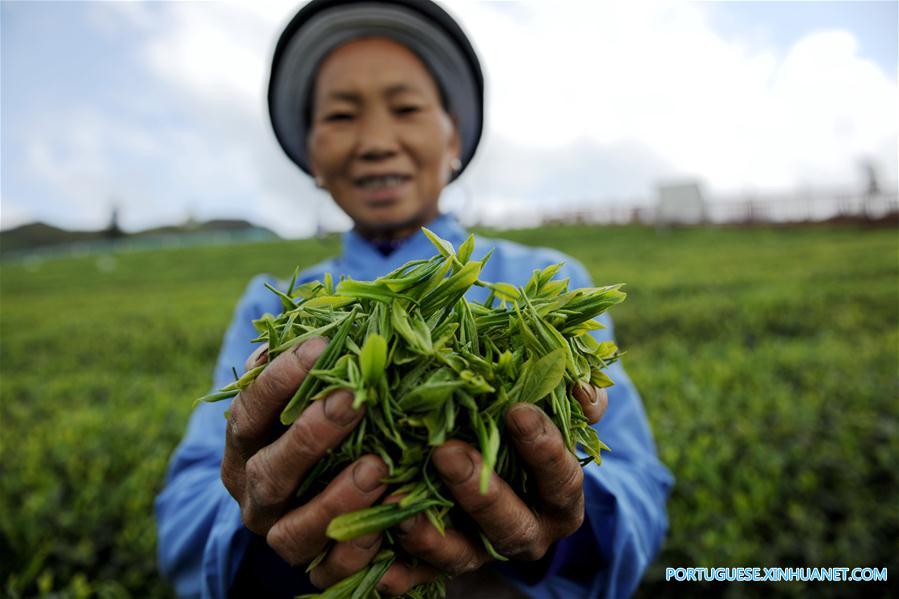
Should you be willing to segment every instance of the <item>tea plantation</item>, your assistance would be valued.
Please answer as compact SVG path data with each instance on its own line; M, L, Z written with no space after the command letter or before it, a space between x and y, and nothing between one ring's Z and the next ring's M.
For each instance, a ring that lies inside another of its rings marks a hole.
M600 284L627 282L628 300L613 310L625 364L642 393L662 458L678 479L669 506L671 530L664 549L639 590L642 596L719 593L735 596L817 594L835 596L873 591L872 583L702 585L664 582L665 566L878 566L899 574L899 240L895 231L833 228L656 231L640 228L551 227L502 234L522 243L555 247L581 260ZM0 594L8 596L171 596L156 570L152 500L161 486L168 457L181 436L194 398L208 391L211 369L235 302L249 278L262 270L287 277L295 265L308 265L337 252L339 240L328 239L23 261L3 261L0 294Z

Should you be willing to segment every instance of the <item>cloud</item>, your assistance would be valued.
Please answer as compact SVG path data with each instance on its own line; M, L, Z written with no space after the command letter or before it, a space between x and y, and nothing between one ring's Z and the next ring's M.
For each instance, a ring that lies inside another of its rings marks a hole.
M768 120L759 119L759 126L769 137L773 151L767 154L759 153L767 169L774 170L778 161L787 168L780 176L785 180L798 178L804 182L838 183L856 178L858 158L869 155L878 160L886 176L895 183L897 175L896 141L897 137L896 107L899 103L896 81L890 81L874 63L859 58L857 40L846 31L820 31L803 38L794 45L775 71L767 100L771 103Z
M575 1L562 3L447 3L471 35L483 61L488 86L486 130L479 153L463 178L446 191L445 207L500 219L504 213L526 220L548 207L652 198L657 180L690 175L702 177L713 193L858 183L860 157L872 157L880 166L883 180L896 184L897 81L860 56L856 38L844 30L816 31L781 51L726 38L715 31L701 2L616 3ZM271 131L265 100L269 63L276 39L297 6L292 2L246 3L181 3L91 3L92 25L100 34L126 37L139 93L123 84L120 96L127 110L113 111L83 103L62 104L29 133L23 152L31 178L54 192L49 208L72 226L105 225L111 197L123 198L123 224L132 229L186 218L245 217L290 236L311 234L320 221L336 228L350 223L283 154ZM23 211L4 187L4 214Z
M29 211L21 204L10 200L4 195L0 200L0 204L4 208L0 212L0 229L4 230L16 227L32 221L33 217Z
M577 139L586 139L598 145L633 143L648 149L658 169L638 169L631 180L649 192L654 175L697 174L706 179L714 191L792 187L801 182L823 185L852 183L856 178L858 157L873 154L892 181L896 181L897 83L869 61L860 57L854 36L846 31L820 31L800 39L784 54L750 48L720 36L712 28L702 3L580 3L533 3L513 17L489 4L453 4L477 43L490 80L490 125L494 135L512 142L521 154L537 155L548 148L577 160ZM552 170L549 161L541 176L529 171L521 188L532 188L534 177L554 178L565 188L572 178L585 182L577 192L600 198L615 195L617 182L610 180L607 193L591 174L600 164L585 164L575 172Z
M196 135L194 150L186 161L190 168L207 174L207 194L197 200L201 214L214 212L216 189L227 188L231 195L240 194L240 205L231 205L232 209L287 236L308 235L315 231L318 218L346 225L319 207L324 200L308 178L291 163L278 146L269 124L266 100L269 61L284 15L292 14L286 3L214 6L202 3L171 3L165 15L166 26L158 29L140 50L139 55L149 70L177 98L190 118L190 127Z
M148 132L112 115L104 114L92 109L75 108L46 115L39 124L33 124L23 149L24 167L31 180L40 182L40 186L53 192L46 194L49 205L43 210L51 212L57 217L49 219L78 228L95 228L106 224L112 203L117 202L122 194L131 192L133 187L129 178L130 174L121 161L117 169L112 156L129 156L132 163L152 158L157 153L156 139Z

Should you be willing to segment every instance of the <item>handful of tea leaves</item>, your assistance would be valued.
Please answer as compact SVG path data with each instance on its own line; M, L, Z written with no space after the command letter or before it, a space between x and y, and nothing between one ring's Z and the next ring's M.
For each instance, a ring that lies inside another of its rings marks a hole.
M602 444L571 393L580 382L606 387L612 383L602 370L621 355L613 342L596 342L589 332L603 327L593 319L626 297L619 286L567 290L568 280L553 280L562 264L535 271L524 288L478 280L489 254L479 261L471 260L475 238L469 237L456 251L450 243L423 229L439 252L432 259L412 261L371 282L342 279L335 285L329 274L322 280L295 286L296 273L285 293L269 286L285 307L279 316L266 315L254 322L260 334L254 341L267 341L269 363L279 354L317 335L331 340L280 416L283 424L290 424L312 403L339 389L351 389L355 407L366 406L365 416L356 429L306 476L296 495L301 501L322 491L345 466L369 452L380 456L389 467L389 491L406 495L399 503L376 506L340 516L331 521L326 534L338 542L376 531L386 530L384 548L369 567L324 591L322 597L368 597L395 557L389 528L421 511L440 532L460 518L429 458L434 448L454 437L478 447L484 459L479 482L484 494L493 470L527 501L530 496L526 472L519 466L515 452L502 441L503 416L510 406L523 401L540 406L558 427L570 452L579 444L586 456L581 462L600 461ZM251 369L233 383L201 400L214 401L236 396L264 370L265 365ZM443 596L443 580L413 589L416 597ZM487 288L489 294L483 304L469 303L463 296L473 285ZM481 533L486 550L496 558L503 559ZM308 568L313 568L326 554L325 550Z

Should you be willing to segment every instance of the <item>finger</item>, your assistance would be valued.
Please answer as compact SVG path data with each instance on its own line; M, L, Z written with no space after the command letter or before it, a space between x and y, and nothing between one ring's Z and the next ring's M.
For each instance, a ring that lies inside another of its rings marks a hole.
M365 567L376 554L380 546L381 534L376 532L348 541L336 543L329 551L327 557L315 568L310 573L310 581L319 588L324 589L346 578Z
M390 567L376 587L379 592L391 595L401 595L418 585L434 581L439 576L439 572L430 566L422 564L413 566L397 559Z
M268 343L264 343L255 349L250 355L245 362L244 369L248 371L253 368L266 363L268 359Z
M494 473L491 477L485 494L480 494L480 474L482 459L479 453L469 445L460 441L449 441L435 451L432 458L434 464L459 506L473 518L498 551L506 556L529 560L540 559L547 549L540 523L534 514L505 482Z
M234 399L231 406L229 424L227 431L226 452L230 445L245 461L259 449L268 442L273 429L279 421L279 414L302 382L327 344L325 338L315 337L299 345L291 351L281 354L245 389L240 392Z
M346 390L338 390L322 400L313 402L279 438L253 455L245 464L247 501L242 510L245 524L257 534L264 534L279 516L307 473L348 435L362 418L363 410L352 409L353 394Z
M297 379L301 382L321 352L326 341L322 338L315 338L278 357L258 378L255 382L235 397L230 407L229 425L226 430L226 442L221 468L221 478L227 490L243 507L246 493L245 465L255 449L260 446L270 437L273 424L272 408L261 415L255 413L258 407L252 398L260 389L278 387L274 402L280 398L285 403L287 394L294 392L287 388L291 379ZM245 365L247 369L267 361L267 343L254 350Z
M398 525L397 538L401 545L409 554L425 561L439 570L455 576L478 569L490 559L480 542L475 543L466 535L455 529L447 529L443 536L423 514L417 514Z
M586 383L582 383L576 387L573 394L580 404L586 417L591 424L596 424L603 416L607 408L608 402L608 396L606 390Z
M343 470L327 487L324 491L305 504L291 511L282 517L271 527L266 536L267 543L286 561L293 565L308 563L323 549L328 540L325 531L331 520L338 515L371 506L383 493L387 486L380 481L387 475L387 467L378 456L366 455Z
M560 432L544 412L531 404L518 404L509 409L506 419L513 443L531 478L534 482L541 505L541 512L552 516L562 536L567 536L579 528L583 520L584 503L583 490L583 471L575 456L566 448Z

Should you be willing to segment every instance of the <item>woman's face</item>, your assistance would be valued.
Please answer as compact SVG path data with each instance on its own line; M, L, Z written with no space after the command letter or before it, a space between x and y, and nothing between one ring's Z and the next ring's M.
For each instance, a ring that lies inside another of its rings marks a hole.
M404 237L437 216L439 194L450 178L452 160L459 156L459 139L453 122L442 106L436 83L420 60L405 47L385 38L366 38L350 42L336 49L323 62L317 75L308 148L312 172L344 211L350 216L361 233L371 237Z

